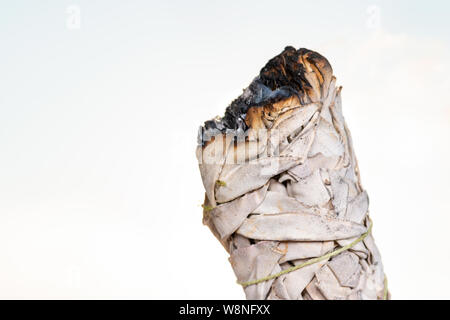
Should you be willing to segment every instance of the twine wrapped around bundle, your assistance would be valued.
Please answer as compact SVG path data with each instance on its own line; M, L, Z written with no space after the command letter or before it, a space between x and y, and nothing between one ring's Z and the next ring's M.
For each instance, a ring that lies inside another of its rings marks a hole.
M199 133L198 160L206 195L203 207L203 222L208 226L230 255L229 259L238 281L244 288L247 299L385 299L389 296L380 255L371 233L371 221L368 216L368 197L361 184L359 171L349 131L343 117L341 107L341 87L337 87L330 63L318 53L305 49L286 48L282 53L270 60L250 85L226 110L224 117L206 121Z

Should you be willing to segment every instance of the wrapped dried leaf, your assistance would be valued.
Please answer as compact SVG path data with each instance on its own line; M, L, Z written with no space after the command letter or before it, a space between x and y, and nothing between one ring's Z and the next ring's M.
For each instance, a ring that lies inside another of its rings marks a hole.
M355 254L347 251L340 254L333 258L328 265L333 272L339 282L341 286L355 288L359 282L361 267L359 263L359 257Z
M285 288L290 300L298 300L303 298L301 294L304 289L311 281L314 278L315 274L327 261L324 261L311 265L305 267L294 271L280 277L276 281L282 282ZM296 260L293 264L299 264L305 261L303 260Z
M280 251L284 252L283 257L278 261L282 263L289 261L310 258L318 257L323 255L330 251L334 248L334 241L318 242L309 242L301 241L303 242L295 241L286 241L280 243L278 247Z
M267 157L265 158L253 160L248 163L245 163L237 165L225 165L217 181L221 181L221 185L215 184L215 199L218 203L222 203L230 201L246 193L261 187L265 184L274 176L293 167L301 162L300 158L286 157Z
M210 214L210 218L220 236L220 240L226 238L236 231L249 214L251 214L263 201L267 191L268 185L267 185L252 192L250 192L237 199L218 206L211 210Z
M288 196L286 190L286 194L278 192L268 191L264 199L260 205L252 212L258 214L275 214L284 212L307 211L309 209L302 205L299 201L292 197ZM284 191L287 189L280 189Z
M287 187L288 194L295 198L303 204L308 206L312 206L317 205L322 206L330 200L330 195L325 187L320 174L319 169L313 171L311 175L302 179L297 182L288 182Z
M347 299L352 292L350 288L344 287L339 284L338 280L328 265L324 265L316 274L317 282L317 286L320 291L326 299L331 300L340 300Z
M263 277L274 272L278 272L280 267L279 268L278 260L283 254L274 249L278 243L266 241L262 241L257 244L239 249L233 251L230 258L230 262L233 267L235 273L238 281L248 281L255 278ZM245 288L245 292L248 299L262 299L266 297L270 289L272 281L269 281Z
M226 110L224 117L206 121L201 129L197 156L206 193L204 208L204 221L230 254L230 262L238 280L243 285L247 299L306 299L310 300L339 299L382 299L387 295L381 258L372 236L368 214L368 196L362 187L351 137L342 114L341 88L337 86L330 63L318 53L305 49L286 48L282 53L269 61L250 85Z
M301 212L295 213L284 213L272 215L253 215L244 220L244 221L236 232L249 238L260 240L297 241L325 241L343 239L349 238L363 234L366 230L365 226L349 221L336 219L330 216L321 215Z

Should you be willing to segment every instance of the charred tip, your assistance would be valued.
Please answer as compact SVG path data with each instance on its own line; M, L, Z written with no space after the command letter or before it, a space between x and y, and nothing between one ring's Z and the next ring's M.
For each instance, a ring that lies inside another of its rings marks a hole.
M284 49L284 51L273 58L261 69L260 74L261 82L272 90L275 90L281 87L289 87L297 91L301 91L305 86L310 87L309 83L305 77L305 68L301 61L301 50L297 50L293 47L289 46Z
M204 128L206 131L225 132L228 130L235 130L246 131L249 123L245 121L247 112L251 107L266 106L294 96L298 97L299 101L307 103L308 97L314 89L308 78L308 74L313 73L317 76L318 81L322 87L328 86L332 75L332 70L328 60L318 53L304 48L296 49L291 46L287 46L280 54L269 60L265 66L261 69L259 74L237 99L234 100L226 109L225 114L222 118L209 120L204 123Z

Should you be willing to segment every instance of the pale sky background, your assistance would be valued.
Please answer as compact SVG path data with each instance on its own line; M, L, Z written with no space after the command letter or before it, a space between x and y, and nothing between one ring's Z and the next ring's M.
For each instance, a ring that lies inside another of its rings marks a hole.
M55 1L0 1L0 298L107 298L244 299L244 293L237 284L225 251L201 221L204 194L195 156L197 128L203 121L223 113L225 108L249 83L267 61L288 45L316 50L328 58L343 89L343 111L352 134L364 185L369 194L376 241L381 252L393 299L450 299L450 234L450 164L450 2L446 1L170 1ZM71 4L80 10L80 25L70 19L74 13Z

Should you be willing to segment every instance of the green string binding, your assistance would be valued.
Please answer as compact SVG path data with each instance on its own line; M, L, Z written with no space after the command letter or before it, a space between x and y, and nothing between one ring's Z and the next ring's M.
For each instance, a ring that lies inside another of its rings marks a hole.
M236 282L239 284L244 287L244 288L248 286L257 284L274 279L286 274L316 263L330 258L339 254L351 248L357 244L365 239L371 232L373 224L370 219L370 224L368 230L358 238L353 241L349 244L345 246L330 252L322 256L310 259L305 262L295 266L286 269L274 274L261 278L254 280L243 282ZM383 295L383 299L386 300L388 296L387 283L387 277L384 281L385 286Z

